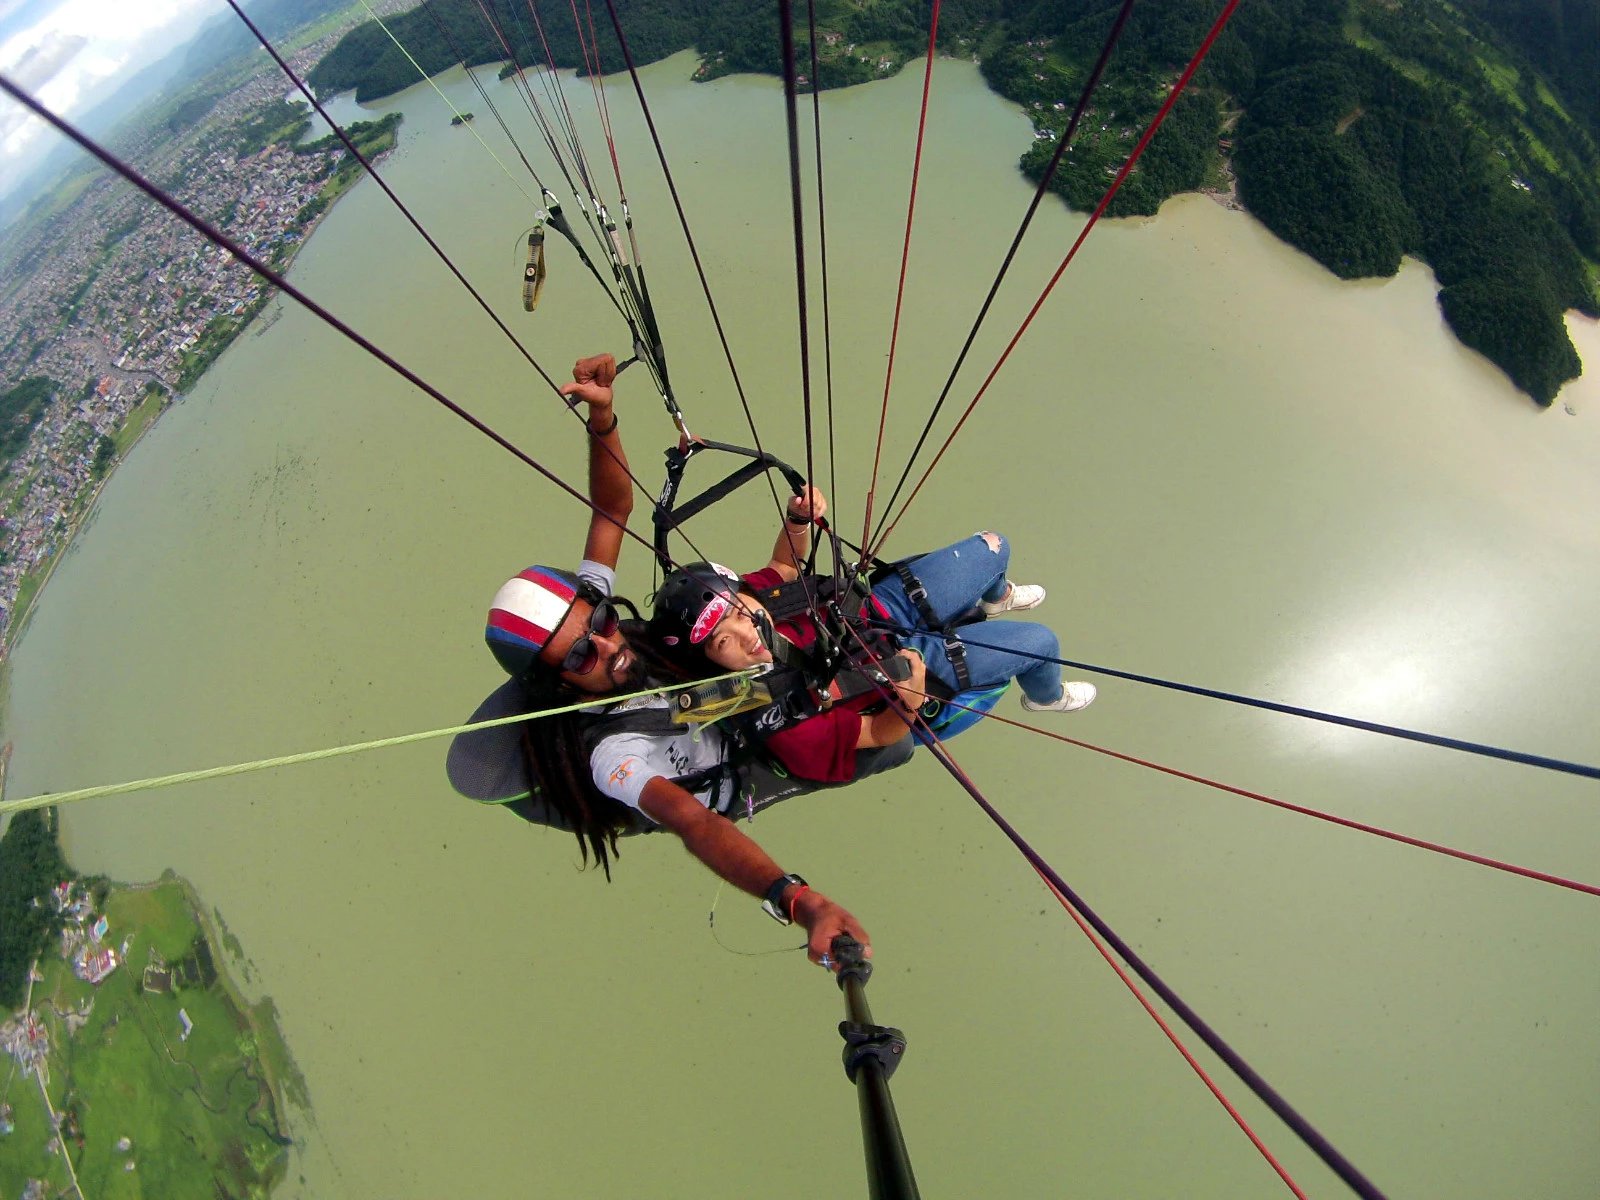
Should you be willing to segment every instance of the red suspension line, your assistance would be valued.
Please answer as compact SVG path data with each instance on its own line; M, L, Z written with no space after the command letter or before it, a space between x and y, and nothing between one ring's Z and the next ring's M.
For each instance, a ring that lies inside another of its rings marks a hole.
M940 9L940 0L933 0L923 88L912 176L883 396L872 474L866 496L863 530L860 543L863 548L868 545L871 528L875 487L880 468L898 333L900 323L923 148Z
M597 112L606 141L618 190L620 203L626 206L627 202L618 155L616 149L603 80L599 43L595 31L592 4L585 0L585 17L588 29L587 45L592 48L592 62L590 66L590 80L597 107ZM574 1L574 19L578 18ZM580 26L580 43L584 40Z
M1600 886L1590 884L1458 849L1286 801L1063 735L991 713L986 714L986 720L994 721L1122 761L1305 816L1486 867L1594 896L1600 896ZM947 701L951 706L974 711L966 706Z
M1090 923L1100 921L1091 913L1086 916L1066 893L1064 880L1059 887L1053 871L994 809L919 713L913 715L914 727L932 740L929 751L1027 858L1030 865L1099 952L1254 1145L1299 1200L1307 1197L1116 960L1113 950ZM1298 1135L1364 1197L1383 1197L1337 1154L1281 1097L1265 1095L1257 1084L1265 1084L1242 1060L1191 1012L1186 1013L1187 1006L1123 946L1116 950L1159 991L1169 1004L1254 1091ZM883 666L879 655L852 629L855 642L875 665ZM886 702L897 702L891 690L881 683L875 685ZM1120 942L1110 927L1100 923L1109 939Z
M958 421L899 510L870 549L872 554L878 554L890 534L908 509L1007 360L1080 248L1190 82L1239 4L1239 0L1229 0L1131 154L1122 166L1091 216Z
M533 67L549 100L579 176L592 199L594 190L590 169L556 70L549 45L533 0L528 0L528 10L544 52L544 64L533 63ZM552 153L558 162L564 162L563 154L526 77L522 63L506 45L508 56L525 93L530 113L543 130ZM577 189L563 167L563 173L575 194ZM582 43L581 27L577 32Z
M1117 960L1111 951L1053 883L1036 867L1040 879L1119 978L1263 1157L1299 1200L1308 1200L1307 1196L1216 1083Z

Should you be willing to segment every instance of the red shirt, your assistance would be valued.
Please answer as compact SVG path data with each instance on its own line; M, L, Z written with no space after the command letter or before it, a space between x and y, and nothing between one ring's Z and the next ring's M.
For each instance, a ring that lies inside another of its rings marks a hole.
M813 622L806 615L797 618L775 623L775 628L788 640L801 649L809 649L816 641L817 631ZM780 573L775 569L768 567L740 576L741 580L758 593L777 587L786 582ZM884 620L889 620L889 612L876 597L870 595L858 614Z
M871 692L857 698L834 705L827 710L783 729L765 739L764 745L782 765L796 777L823 783L847 782L853 779L856 771L856 750L861 731L861 711L881 699ZM779 634L801 649L809 648L817 639L817 628L806 616L774 623ZM759 592L786 582L774 568L764 568L741 576L742 581ZM874 615L887 616L875 600L871 600Z

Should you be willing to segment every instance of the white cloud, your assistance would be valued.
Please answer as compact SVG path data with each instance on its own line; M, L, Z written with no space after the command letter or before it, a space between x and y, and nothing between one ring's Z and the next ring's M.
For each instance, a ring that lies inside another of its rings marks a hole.
M59 3L8 4L0 0L0 15L17 26L16 12L25 10L36 19L0 43L0 69L53 111L70 118L76 109L104 96L114 80L159 58L173 39L188 35L199 18L217 10L217 0L63 0ZM46 125L9 101L0 101L0 161L17 159L45 143Z
M81 36L96 44L118 44L127 48L161 31L178 19L217 8L216 0L65 0L53 6L35 4L40 13L36 21L0 45L0 67L5 67L29 45L40 43L52 34Z
M35 89L43 85L68 65L89 44L87 37L50 30L40 42L28 45L15 63L7 66L7 74L24 89Z

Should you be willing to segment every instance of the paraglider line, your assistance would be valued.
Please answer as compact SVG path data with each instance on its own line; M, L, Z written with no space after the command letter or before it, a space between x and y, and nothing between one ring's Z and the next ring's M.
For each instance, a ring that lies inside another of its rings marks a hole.
M654 549L647 540L599 508L593 501L499 433L344 322L220 230L215 228L54 112L43 106L6 76L0 74L0 89L60 132L214 244L229 252L233 257L447 409L594 512L605 517L653 554Z
M934 741L929 750L1046 881L1075 908L1116 953L1207 1046L1223 1060L1263 1103L1288 1125L1315 1154L1364 1200L1385 1200L1384 1194L1372 1183L1185 1002L1063 879L993 806L940 742Z
M1108 965L1128 989L1267 1162L1299 1200L1309 1200L1306 1195L1172 1028L1116 959L1107 945L1044 873L1035 866L1036 873Z
M649 105L615 5L615 0L606 0L606 7L645 121L695 269L756 449L761 453L765 453L741 378L694 238ZM784 503L769 475L768 480L774 506L781 518L784 508Z
M943 701L950 707L978 713L986 719L1125 762L1315 819L1500 871L1590 895L1600 896L1600 887L1583 882L1465 851L1279 799L1104 747L951 701Z
M1057 143L1053 154L961 349L885 507L886 512L892 510L948 396L1039 207L1049 188L1064 154L1074 138L1091 98L1135 4L1135 0L1124 0L1107 39L1081 93L1073 114Z
M890 340L872 473L866 494L861 544L870 547L874 498L882 455L891 387L901 319L921 164L925 140L927 117L936 45L940 0L934 0L932 10L918 125Z
M1114 178L1106 192L968 405L899 511L870 545L872 552L878 555L890 534L914 501L1031 324L1061 277L1093 230L1198 70L1239 4L1240 0L1228 1L1193 57L1171 89L1167 98Z
M582 711L593 707L595 700L591 697L567 706L489 719L479 722L401 735L346 745L126 782L0 801L0 815L85 800L123 795L212 779L235 776L399 746ZM607 699L611 704L659 695L682 689L681 682ZM716 678L721 679L745 678L752 673L738 670Z
M960 639L967 645L988 649L1004 650L1017 656L1199 696L1337 725L1472 754L1495 758L1522 765L1600 780L1600 767L1479 743L1262 699L1062 658L1042 655L986 643L963 633ZM874 619L869 624L900 634L916 632L898 624Z

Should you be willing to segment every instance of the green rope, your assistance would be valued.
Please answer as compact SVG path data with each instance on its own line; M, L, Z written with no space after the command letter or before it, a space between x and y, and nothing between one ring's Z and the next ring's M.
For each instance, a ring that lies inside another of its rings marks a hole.
M362 6L421 76L429 84L458 120L472 135L534 208L540 206L521 184L514 174L477 132L470 121L458 110L434 80L365 0L361 0Z
M684 684L678 683L623 695L593 697L569 706L492 719L484 721L277 757L133 781L11 800L0 800L0 815L90 799L120 795L322 760L464 733L575 712L602 704L612 704L681 690ZM719 679L740 678L749 672L737 671L714 678Z

